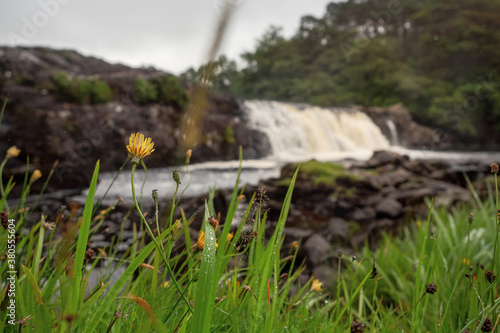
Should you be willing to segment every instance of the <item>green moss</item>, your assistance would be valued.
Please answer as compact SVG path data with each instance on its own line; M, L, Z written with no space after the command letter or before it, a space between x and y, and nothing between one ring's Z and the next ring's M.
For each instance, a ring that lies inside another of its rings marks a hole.
M114 98L113 93L107 82L100 80L90 80L72 77L64 70L53 75L52 80L53 85L52 90L60 100L77 103L92 103L96 104L109 102Z
M135 89L134 98L137 103L144 105L151 103L159 103L167 105L172 105L179 109L183 109L187 106L188 98L187 91L182 85L178 78L172 75L164 75L149 80L142 78L137 78L135 82Z
M99 80L95 80L92 85L91 92L91 99L92 103L96 104L105 103L112 101L114 96L113 92L109 86L105 81Z
M135 81L135 85L134 100L139 104L143 105L151 103L156 102L158 98L158 94L157 90L155 86L152 82L142 78L137 78Z
M178 78L172 75L164 75L166 76L155 77L152 81L155 85L158 92L158 101L163 104L168 105L173 105L180 109L184 109L188 101L188 97L186 89L182 85Z
M321 184L328 185L334 185L339 177L348 178L354 181L361 181L362 178L346 171L342 165L329 162L321 162L313 160L301 164L300 170L304 178L312 179L315 185Z
M363 178L347 171L345 169L342 165L329 162L322 162L314 160L301 163L298 177L299 179L311 181L315 185L334 186L339 178L346 178L354 182L361 181L363 180ZM280 180L275 182L276 185L289 185L292 173L291 170L295 170L299 164L295 164L286 168L283 173L284 177ZM345 190L348 191L349 195L353 195L356 189L354 188L349 188Z

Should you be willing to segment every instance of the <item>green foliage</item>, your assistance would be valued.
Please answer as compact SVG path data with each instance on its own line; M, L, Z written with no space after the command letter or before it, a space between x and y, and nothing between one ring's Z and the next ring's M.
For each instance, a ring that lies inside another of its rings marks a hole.
M156 102L158 98L158 93L154 84L148 80L138 77L135 81L135 87L134 100L139 104L143 105L151 103Z
M178 78L172 75L155 77L152 81L155 86L158 92L158 102L167 105L173 105L179 109L184 109L188 101L188 98L186 90L182 85Z
M26 209L32 181L23 183L22 194L16 207L8 207L7 198L14 185L11 178L4 188L0 177L0 210L9 211L9 218L15 219L15 238L4 228L0 228L0 256L9 259L8 245L13 237L16 241L15 262L0 261L0 273L3 281L15 271L15 283L0 294L0 304L10 304L7 290L16 292L16 321L25 320L38 332L161 332L347 332L360 320L370 332L462 332L466 327L477 333L488 317L494 322L500 307L497 291L498 281L487 281L486 268L498 273L499 258L498 179L494 174L495 187L487 201L481 201L471 185L470 194L477 201L473 207L458 206L449 211L430 209L428 218L404 229L402 237L384 236L377 250L366 245L356 257L339 253L335 287L321 291L317 281L302 279L305 266L297 262L298 247L290 252L283 251L284 231L299 168L290 170L290 182L279 216L270 229L263 195L253 195L247 207L241 207L243 190L239 190L242 160L240 148L240 165L225 221L216 226L210 216L217 216L214 207L215 188L209 193L203 218L204 239L192 240L189 228L196 216L186 217L182 210L178 220L174 220L175 206L162 231L152 238L145 237L144 225L133 232L130 248L118 256L115 244L105 249L95 259L85 258L88 242L100 229L114 205L103 211L93 205L99 169L97 162L81 217L74 211L53 226L42 218L33 225L27 225L28 214L37 207L37 202ZM341 165L312 161L301 165L301 173L321 178L346 177ZM10 325L6 306L0 308L0 332L22 332L21 324ZM86 283L92 271L102 283L91 290ZM434 295L425 291L427 283L437 283L437 291ZM131 187L137 209L143 221L147 223L136 201L132 172ZM234 234L229 232L237 217L239 225ZM124 244L122 229L114 243ZM0 176L8 159L0 163ZM476 218L469 219L471 210ZM194 307L187 300L194 300Z
M417 0L405 1L376 0L372 1L347 1L330 3L322 17L303 16L295 36L284 38L280 28L271 27L258 42L255 50L241 55L244 66L238 71L234 62L222 57L218 60L214 88L230 92L236 97L301 102L324 106L343 105L385 106L400 102L404 103L417 120L470 136L481 136L500 129L500 118L498 77L500 73L500 0L431 1ZM190 77L196 77L192 69Z
M337 180L340 178L346 178L354 182L361 181L364 179L359 176L346 171L342 165L329 162L323 162L315 160L309 160L311 161L304 162L300 164L301 172L298 179L307 180L316 185L324 185L329 186L336 185ZM279 180L278 183L284 185L288 185L292 176L291 171L299 165L293 165L284 172L285 177ZM351 188L348 192L352 192Z
M113 92L107 83L104 81L96 79L83 79L70 76L65 70L57 73L52 77L53 91L59 99L80 104L83 103L87 103L100 104L112 101L114 96Z
M91 98L91 102L95 104L100 104L109 102L113 100L114 95L112 90L108 84L104 81L100 80L96 80L92 82Z
M159 76L151 79L137 78L135 82L135 89L134 98L136 102L142 105L153 103L158 103L168 105L172 105L179 109L183 109L187 106L188 98L187 92L178 78L172 75L165 75L163 76Z

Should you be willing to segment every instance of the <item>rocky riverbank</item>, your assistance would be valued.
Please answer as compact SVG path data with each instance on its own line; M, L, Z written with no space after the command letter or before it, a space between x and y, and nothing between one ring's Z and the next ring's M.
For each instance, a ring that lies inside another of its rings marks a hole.
M285 241L283 250L288 253L294 242L300 242L299 262L306 262L305 278L313 274L324 281L332 281L331 276L335 274L338 252L352 256L365 242L375 247L382 233L398 234L411 221L426 221L429 210L428 205L432 198L435 209L450 208L456 205L474 203L465 176L469 178L481 196L487 196L487 184L493 181L487 161L466 159L450 161L444 160L412 160L405 156L390 151L376 151L368 161L344 161L340 164L312 161L301 163L284 234ZM133 228L140 229L140 221L130 200L124 201L117 200L113 206L100 206L101 216L95 218L96 223L102 223L98 233L91 238L89 246L95 250L109 251L109 245L119 252L127 250L133 241ZM242 219L243 213L250 203L255 206L262 204L267 213L266 234L271 234L278 220L284 198L297 164L289 164L283 168L279 178L261 181L259 185L246 187L239 212L236 217L237 222ZM59 196L52 194L42 200L39 207L32 215L34 219L41 213L48 214L47 221L59 221L59 227L64 228L64 220L69 216L75 216L83 206L70 200L76 194L72 192L60 192ZM173 218L178 218L182 209L187 217L194 217L189 227L192 239L197 239L201 224L207 195L182 199ZM217 190L213 201L215 211L221 213L221 221L224 221L231 197L231 190ZM170 213L171 200L163 200L160 204L160 225ZM244 222L247 230L252 230L254 217L250 215ZM154 221L154 209L150 206L145 209L149 220ZM123 238L122 242L116 245L113 241L121 231ZM259 193L257 201L249 203L254 193ZM182 249L182 238L176 247Z
M179 151L179 141L183 134L180 129L193 88L191 83L183 81L172 75L153 68L132 68L119 64L110 64L97 58L84 56L72 50L57 50L46 48L0 47L0 99L9 98L0 129L0 152L15 144L21 150L21 156L10 160L4 171L4 177L15 176L17 181L21 181L25 171L25 160L29 155L31 171L38 168L46 176L56 159L59 164L49 185L48 191L88 186L95 161L100 160L101 171L116 171L127 157L124 147L131 132L141 131L155 139L155 153L148 158L148 167L152 168L183 164L185 151ZM233 98L212 91L209 96L201 129L201 142L193 148L192 163L219 160L238 160L240 145L245 159L258 159L270 153L269 138L257 129L249 128L242 105ZM434 136L432 131L413 122L407 110L401 105L385 108L356 109L367 113L389 139L409 147L440 146L440 138Z
M155 154L148 158L148 168L161 167L183 163L186 152L178 149L181 133L180 128L189 100L191 85L172 75L152 68L132 68L118 64L113 64L69 50L56 50L45 48L0 47L0 100L8 99L7 105L0 129L0 152L14 145L21 149L20 157L11 160L4 170L5 175L13 175L21 179L25 173L26 158L30 156L30 169L39 169L46 175L55 161L60 161L48 191L64 188L87 187L96 161L100 159L101 171L116 171L127 157L125 146L131 133L141 131L155 140ZM194 148L192 162L238 159L240 145L246 158L258 158L268 153L259 133L245 126L242 111L235 99L213 92L209 97L199 145Z

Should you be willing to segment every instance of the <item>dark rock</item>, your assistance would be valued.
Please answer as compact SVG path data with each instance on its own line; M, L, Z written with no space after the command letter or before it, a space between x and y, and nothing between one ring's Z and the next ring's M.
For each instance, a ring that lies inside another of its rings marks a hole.
M70 50L54 50L46 48L10 47L0 47L0 94L8 96L8 102L0 130L0 150L4 151L14 144L21 149L21 156L11 159L5 170L5 175L21 179L26 171L16 167L25 165L26 156L30 156L30 167L40 169L44 175L48 174L53 163L58 159L59 163L49 184L48 191L64 188L86 187L89 183L96 161L100 159L100 171L117 171L127 158L126 144L131 133L139 131L155 140L155 153L145 159L149 168L184 164L186 151L179 151L179 143L181 138L180 125L186 112L179 104L163 102L139 105L134 100L136 78L150 79L172 75L152 68L132 68L118 64L110 64L97 58L87 57ZM193 149L191 162L238 159L241 144L245 158L259 158L266 155L270 148L269 142L257 131L247 128L244 122L243 113L235 99L219 93L211 93L208 97L206 112L201 125L202 141ZM64 99L56 93L54 75L65 71L68 76L80 80L100 80L106 82L113 92L112 100L102 104L88 104L92 101L84 100L80 103ZM183 83L186 92L190 88L189 84ZM35 183L34 188L42 184Z
M389 107L374 107L364 108L362 111L369 115L374 122L381 130L384 135L390 140L392 144L415 148L430 147L439 147L441 139L431 128L425 127L414 122L409 112L403 104L396 104Z
M398 168L396 167L403 166L408 169L412 169L412 165L409 162L408 156L402 156L394 152L382 150L380 151L375 151L370 159L366 163L367 168L377 168L387 166L391 169Z
M360 230L356 235L352 237L351 241L351 245L356 249L358 249L363 246L366 241L375 241L370 237L378 232L386 230L387 231L390 227L394 225L394 221L386 218L384 218L367 224L363 224L362 228Z
M330 243L320 234L314 234L305 242L304 247L308 258L312 263L316 264L324 261L327 257L331 247Z
M361 208L355 208L350 214L350 220L357 221L363 221L370 220L374 218L375 218L376 214L377 213L375 209L369 206Z
M394 198L390 197L387 197L383 199L376 205L375 211L383 216L397 217L403 213L403 205Z
M292 227L289 227L285 228L284 233L287 238L292 241L297 241L303 238L308 238L306 237L312 236L311 235L313 231L309 229L296 228Z
M322 265L315 267L312 272L312 276L317 279L322 283L322 287L327 290L336 287L337 274L337 270L335 269L330 266L325 265Z
M341 218L332 218L328 223L328 227L325 233L328 236L326 236L329 241L333 241L334 236L335 237L339 237L344 240L348 240L349 230L349 224L345 219Z

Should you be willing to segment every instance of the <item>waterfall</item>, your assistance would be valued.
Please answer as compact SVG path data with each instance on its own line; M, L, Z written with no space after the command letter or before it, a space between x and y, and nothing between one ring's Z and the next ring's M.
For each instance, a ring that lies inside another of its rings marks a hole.
M380 130L366 114L351 108L323 108L314 106L293 104L271 101L246 101L242 103L247 113L249 126L264 133L268 137L272 150L272 157L281 160L294 161L312 158L323 159L331 159L337 157L356 157L356 154L365 153L362 158L367 157L375 150L388 148L390 143Z
M398 135L395 124L394 123L391 119L387 119L386 122L387 127L388 127L391 137L391 144L393 145L397 145L399 140L398 137Z

